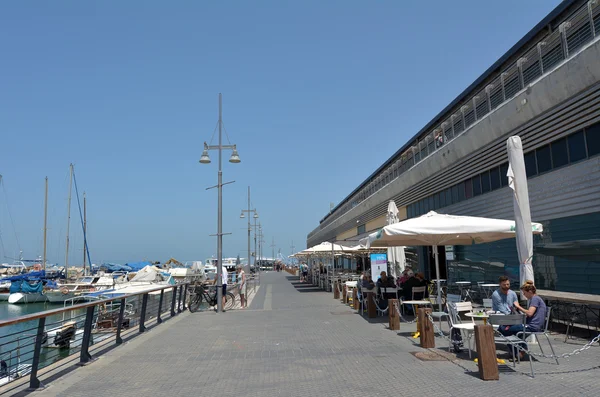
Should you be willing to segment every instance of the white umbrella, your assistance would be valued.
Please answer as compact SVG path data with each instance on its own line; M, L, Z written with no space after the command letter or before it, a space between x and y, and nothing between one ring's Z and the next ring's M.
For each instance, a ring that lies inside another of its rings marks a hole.
M416 246L429 245L434 246L433 250L435 258L437 285L438 293L440 289L439 260L436 247L442 245L468 245L491 242L503 239L515 237L515 221L476 217L439 214L432 211L424 215L391 225L386 226L378 231L361 240L361 243L371 247L386 247L402 245L409 246ZM541 233L543 229L540 223L531 223L532 233Z
M517 250L520 264L520 282L522 286L526 280L530 280L534 281L534 277L532 265L533 247L533 235L531 226L531 217L529 201L527 180L521 138L518 136L512 136L507 141L507 149L509 162L509 166L507 174L509 186L513 191Z
M397 275L403 273L405 266L405 255L403 246L399 246L397 247L391 247L387 249L387 257L390 264L390 270L389 268L390 276L396 279ZM399 212L397 207L394 201L390 200L387 211L387 226L399 222L398 214Z

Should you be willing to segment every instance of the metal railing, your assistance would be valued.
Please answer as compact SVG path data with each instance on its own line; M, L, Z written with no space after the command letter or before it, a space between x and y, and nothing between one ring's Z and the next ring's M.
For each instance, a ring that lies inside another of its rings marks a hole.
M323 220L318 229L308 234L308 239L338 218L380 190L390 182L457 137L504 103L510 100L535 80L547 74L576 53L585 45L593 41L600 33L600 0L591 0L572 14L570 18L559 25L559 29L549 34L526 52L512 64L499 73L490 83L455 108L451 115L441 122L402 154L386 169L376 176L335 212L339 214L334 218L332 213Z
M124 331L144 333L151 320L160 325L166 317L173 317L185 310L188 282L174 285L167 285L144 291L107 299L98 299L88 302L0 321L0 387L29 375L29 387L34 390L43 386L38 377L39 370L50 366L58 361L68 358L73 359L73 355L79 353L79 364L85 364L94 360L89 347L100 342L113 340L116 345L122 344Z

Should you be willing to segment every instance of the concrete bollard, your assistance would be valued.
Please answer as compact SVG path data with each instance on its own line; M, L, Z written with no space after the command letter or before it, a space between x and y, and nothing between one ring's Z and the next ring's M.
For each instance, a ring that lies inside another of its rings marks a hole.
M418 319L420 331L420 346L423 348L434 348L435 346L434 332L433 323L429 319L428 314L432 312L432 308L418 308Z
M367 295L367 312L368 318L376 318L376 314L377 312L374 300L374 296L375 296L374 292L368 292Z
M355 287L353 289L353 307L355 310L359 310L360 308L360 303L358 297L358 289L359 288Z
M389 310L388 308L389 318L389 329L392 330L400 330L400 320L399 315L397 310L398 306L398 299L388 299L388 304Z
M493 328L489 325L476 325L474 334L478 359L478 365L480 378L483 380L499 380L499 374L497 362L497 357L495 345Z
M334 281L333 291L334 299L338 299L340 298L339 295L338 282L336 281L338 280Z

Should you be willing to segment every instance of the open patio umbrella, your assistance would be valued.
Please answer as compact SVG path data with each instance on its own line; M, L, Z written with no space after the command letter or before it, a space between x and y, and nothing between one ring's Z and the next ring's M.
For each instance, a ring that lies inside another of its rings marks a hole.
M477 217L440 214L432 211L424 215L391 225L386 226L362 240L361 243L370 247L386 247L402 245L413 246L468 245L491 242L503 239L515 237L515 221ZM437 285L437 290L439 295L440 288L439 259L435 247L434 250ZM543 229L540 223L531 223L532 233L541 233ZM438 303L442 306L438 295Z
M534 277L532 265L533 247L533 234L530 226L531 222L531 217L528 192L528 187L521 138L518 136L513 136L507 139L507 148L509 163L507 175L509 187L513 190L513 199L515 218L517 251L520 265L520 284L523 285L527 279L534 281Z
M389 272L391 277L395 280L398 274L402 274L404 270L405 266L405 255L403 246L399 246L395 247L391 247L387 249L387 257L390 264ZM387 226L399 222L398 214L399 212L397 207L394 201L391 199L388 205L386 220L387 220Z

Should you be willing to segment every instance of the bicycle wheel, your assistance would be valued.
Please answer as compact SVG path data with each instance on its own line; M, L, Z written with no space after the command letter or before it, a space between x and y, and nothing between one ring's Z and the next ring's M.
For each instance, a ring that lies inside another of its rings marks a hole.
M233 293L229 292L227 292L226 297L225 309L228 310L232 309L234 307L235 303L235 296Z
M188 306L189 311L193 313L197 311L199 308L201 304L202 300L202 294L200 293L193 293L195 294L191 294Z

